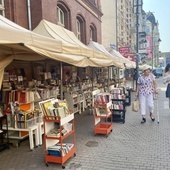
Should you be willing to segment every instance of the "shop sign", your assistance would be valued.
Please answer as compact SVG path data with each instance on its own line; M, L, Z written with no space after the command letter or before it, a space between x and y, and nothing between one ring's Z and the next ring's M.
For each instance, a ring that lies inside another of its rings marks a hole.
M119 52L122 54L131 52L130 51L130 47L119 47Z
M132 53L128 53L124 54L124 57L130 60L131 61L135 61L135 57L133 56L136 54Z
M110 44L110 48L116 50L116 45L114 44Z

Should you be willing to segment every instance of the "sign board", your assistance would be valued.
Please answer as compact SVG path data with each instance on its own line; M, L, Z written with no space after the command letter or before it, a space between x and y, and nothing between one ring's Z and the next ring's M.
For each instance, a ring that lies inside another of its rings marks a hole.
M131 61L135 61L135 54L133 53L127 53L123 55L123 56Z
M116 50L116 45L114 44L110 44L110 48Z
M119 52L122 54L131 52L130 51L130 47L119 47Z

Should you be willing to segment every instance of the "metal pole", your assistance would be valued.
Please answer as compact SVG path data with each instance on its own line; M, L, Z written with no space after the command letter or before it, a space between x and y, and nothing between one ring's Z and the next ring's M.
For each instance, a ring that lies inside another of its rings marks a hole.
M60 99L63 100L63 69L62 62L60 62L60 75L61 73L60 78L61 79L60 86Z
M116 51L118 51L118 18L117 17L118 13L117 8L118 10L117 6L118 8L117 4L117 0L115 0L115 3L116 7L115 5L116 11L115 9L116 13ZM117 72L118 84L119 82L119 68L117 68Z
M139 41L138 43L138 34L139 20L139 0L137 0L136 9L136 90L137 88L138 73L138 62L139 58L138 53L138 47L139 49L138 45Z
M107 88L108 93L109 91L110 79L110 67L108 67L108 75Z
M152 69L153 71L154 64L154 60L153 47L154 43L153 45L153 34L154 26L152 22L152 46L151 50L152 54Z
M117 33L118 35L118 31L117 24L118 26L117 22L118 18L117 20L117 0L115 0L116 5L115 3L116 7L115 5L116 11L116 51L118 51L118 38Z

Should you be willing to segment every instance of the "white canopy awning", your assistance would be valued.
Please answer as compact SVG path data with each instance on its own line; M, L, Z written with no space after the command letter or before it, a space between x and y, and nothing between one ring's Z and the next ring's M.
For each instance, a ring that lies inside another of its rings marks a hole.
M119 58L115 56L110 54L104 47L104 46L98 43L91 40L88 45L91 49L97 50L106 54L107 55L109 59L113 60L115 63L114 65L119 68L124 68L125 67L124 62L121 62L123 61Z
M62 52L66 54L68 53L74 55L80 55L84 56L89 57L89 61L90 60L93 67L102 67L114 65L118 67L122 67L119 63L111 58L109 53L90 48L84 44L76 37L74 33L58 25L52 23L45 20L42 20L37 27L33 30L35 33L62 41L63 46L62 47Z

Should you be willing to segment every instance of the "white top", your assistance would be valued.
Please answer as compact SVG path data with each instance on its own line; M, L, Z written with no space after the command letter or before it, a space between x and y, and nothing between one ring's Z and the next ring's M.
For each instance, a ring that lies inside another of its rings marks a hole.
M170 83L170 74L166 75L163 77L163 83L165 84L166 83Z

